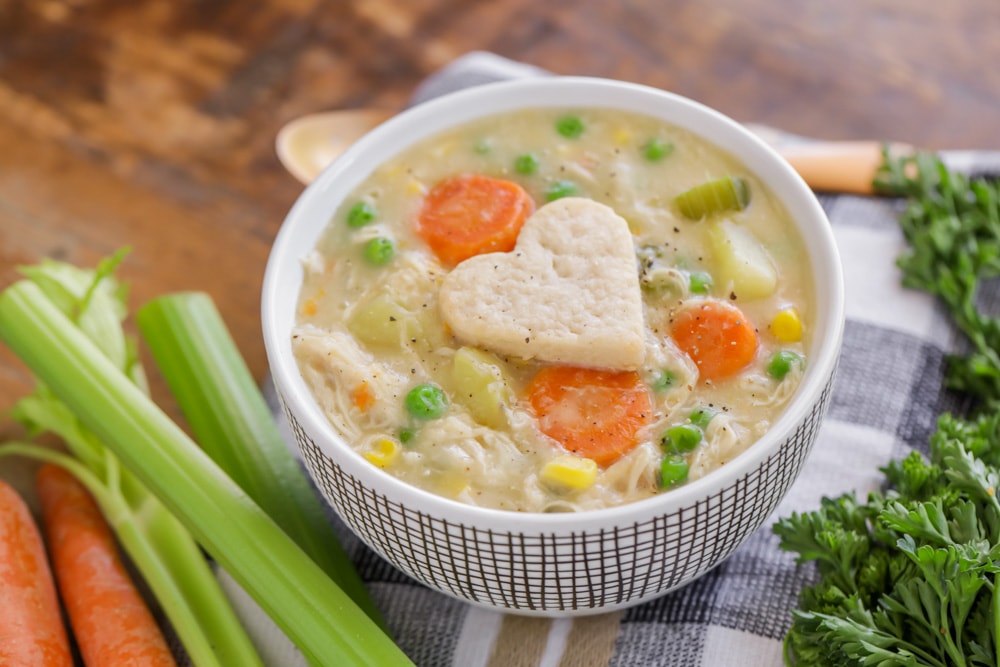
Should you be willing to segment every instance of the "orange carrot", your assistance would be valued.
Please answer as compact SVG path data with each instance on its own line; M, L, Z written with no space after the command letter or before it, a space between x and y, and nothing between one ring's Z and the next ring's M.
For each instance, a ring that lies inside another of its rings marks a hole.
M351 393L352 402L362 413L366 413L375 403L375 396L367 381L363 381L353 389Z
M754 326L737 307L724 301L706 300L687 304L674 314L670 323L670 333L677 346L691 358L699 369L700 378L710 381L722 379L732 376L744 368L754 359L758 346L758 337Z
M121 666L175 666L175 661L155 620L125 569L109 526L86 488L68 472L55 464L43 464L36 477L36 487L42 510L43 522L59 587L80 652L88 667Z
M537 417L539 429L571 452L591 459L601 466L609 465L634 448L640 441L640 430L652 421L652 407L649 392L638 373L609 371L565 366L548 366L539 371L531 381L527 390L528 399Z
M518 184L509 181L472 174L464 174L447 179L439 183L427 194L416 222L416 233L427 243L442 262L449 265L454 265L472 256L489 252L505 252L513 249L522 226L534 208L533 200Z
M14 489L0 480L0 665L7 667L72 667L74 663L66 630L63 624L56 592L41 536L26 504Z

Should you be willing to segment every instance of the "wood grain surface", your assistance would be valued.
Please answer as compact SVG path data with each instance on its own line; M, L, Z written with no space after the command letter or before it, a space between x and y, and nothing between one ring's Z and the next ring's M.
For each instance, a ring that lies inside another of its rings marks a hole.
M297 115L320 110L366 106L401 107L421 79L468 50L488 50L562 73L615 77L661 87L695 98L740 120L761 122L817 137L894 139L932 148L1000 148L1000 4L993 0L952 0L934 3L909 0L734 0L698 1L378 0L360 2L305 0L233 1L0 0L0 287L16 278L15 267L49 256L89 266L123 246L133 248L122 273L132 284L131 307L163 292L188 289L206 290L215 298L257 378L266 373L259 321L259 292L269 244L301 187L280 168L272 146L277 128ZM0 351L0 411L31 387L29 373L7 351ZM1 422L0 438L15 434L9 422ZM163 383L154 375L154 392L163 401Z

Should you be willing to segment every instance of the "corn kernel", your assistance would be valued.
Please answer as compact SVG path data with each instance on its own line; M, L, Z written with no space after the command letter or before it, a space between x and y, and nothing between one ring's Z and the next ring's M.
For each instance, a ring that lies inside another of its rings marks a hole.
M304 301L302 305L302 313L306 316L312 316L316 314L318 309L317 305L314 299L310 298Z
M409 181L406 187L407 193L415 195L422 194L426 193L426 188L423 183L414 179Z
M618 145L624 145L630 142L632 138L631 132L626 127L620 127L615 130L613 137L613 141Z
M779 311L775 316L771 325L771 329L776 338L783 342L798 342L802 337L803 327L797 311L793 306Z
M363 456L372 464L380 468L385 468L395 461L399 454L399 445L393 440L386 438L381 438L376 442L371 450L364 452Z
M598 469L596 462L590 459L567 455L552 459L545 463L540 472L540 476L543 481L575 489L585 489L593 485L597 479Z

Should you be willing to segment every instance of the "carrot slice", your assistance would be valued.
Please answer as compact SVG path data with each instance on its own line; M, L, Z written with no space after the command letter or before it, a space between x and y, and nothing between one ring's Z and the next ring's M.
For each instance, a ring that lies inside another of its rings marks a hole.
M0 665L52 667L72 667L74 663L66 630L62 622L56 590L40 533L27 505L12 487L0 480Z
M43 522L59 587L81 655L88 666L140 665L152 667L173 667L176 663L159 627L127 572L119 556L116 542L101 512L84 486L68 472L55 464L44 464L36 475L36 487L42 510Z
M677 346L693 360L699 370L700 378L709 381L723 379L734 375L751 363L758 348L758 335L753 325L738 307L723 301L713 300L704 300L687 304L673 316L670 325L670 333Z
M453 265L475 255L490 252L506 252L513 249L522 226L534 209L534 202L519 185L510 181L472 174L463 174L439 182L427 195L416 222L416 231L444 264Z
M640 443L640 429L652 422L652 407L649 392L638 373L609 371L565 366L550 366L544 368L535 375L527 390L528 399L536 415L539 429L570 452L594 460L598 465L605 466L611 464Z

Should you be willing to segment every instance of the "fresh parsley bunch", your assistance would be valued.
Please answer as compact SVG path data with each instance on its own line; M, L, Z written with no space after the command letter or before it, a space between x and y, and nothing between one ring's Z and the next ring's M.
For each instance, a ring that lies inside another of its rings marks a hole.
M980 286L1000 274L1000 182L982 179L975 180L961 174L950 172L940 160L931 154L923 153L893 160L887 155L875 184L881 191L906 197L906 207L898 219L909 248L896 262L903 272L903 286L925 291L941 298L961 331L968 337L973 349L969 355L949 357L945 386L972 394L994 410L1000 405L1000 318L985 313L979 306Z
M781 519L774 528L783 549L798 553L798 563L816 562L819 582L803 590L785 645L786 664L814 667L853 666L929 666L997 667L1000 663L1000 591L996 590L1000 568L1000 501L996 498L1000 467L1000 321L978 307L980 285L1000 273L1000 185L953 174L932 154L893 159L887 154L876 185L884 192L907 198L899 222L910 249L898 259L904 285L939 295L970 344L970 354L949 356L945 382L948 387L967 393L977 402L977 414L967 419L944 414L930 442L929 460L916 451L884 468L887 491L872 494L861 504L851 493L836 499L824 498L819 510Z

